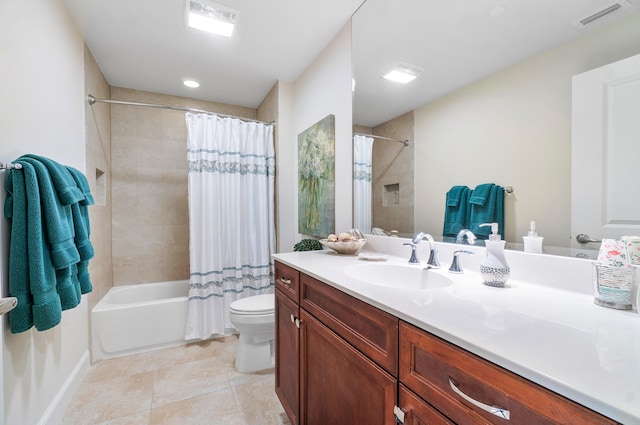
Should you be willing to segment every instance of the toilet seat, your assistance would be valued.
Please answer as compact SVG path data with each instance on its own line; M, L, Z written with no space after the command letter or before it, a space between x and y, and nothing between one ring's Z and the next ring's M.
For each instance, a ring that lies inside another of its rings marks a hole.
M231 312L240 315L262 315L274 313L275 309L275 298L274 294L264 294L260 295L252 296L237 300L231 303L230 308Z

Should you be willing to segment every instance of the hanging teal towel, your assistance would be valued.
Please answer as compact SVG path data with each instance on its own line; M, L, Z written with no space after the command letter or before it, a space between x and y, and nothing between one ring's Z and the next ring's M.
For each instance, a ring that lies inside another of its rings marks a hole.
M94 203L86 177L77 170L63 166L52 160L34 155L25 155L14 162L21 164L23 168L9 170L5 182L6 193L4 215L12 221L9 260L9 294L18 298L18 307L8 314L11 333L23 332L34 326L41 331L54 327L60 322L63 310L73 308L81 302L81 294L90 292L92 287L88 271L88 262L94 255L94 250L89 238L90 226L87 206Z
M498 185L490 183L477 186L469 198L470 210L469 229L480 239L488 239L489 234L491 234L491 226L481 227L479 226L484 223L498 223L498 233L504 237L504 188Z
M454 186L446 193L446 202L443 233L443 236L457 236L458 232L467 226L468 216L469 212L468 205L470 190L467 186Z
M20 170L8 170L5 182L6 195L4 209L5 217L11 220L11 233L9 263L9 294L17 298L18 302L16 307L8 313L9 317L10 331L14 333L24 332L33 326L33 315L32 311L33 299L31 295L29 281L28 247L26 235L27 231L26 191L24 175ZM39 204L38 199L32 200Z
M32 324L40 331L49 329L57 325L61 321L62 309L60 298L56 289L56 274L48 250L48 244L44 230L44 223L37 174L32 164L27 161L17 160L23 166L22 170L11 170L13 185L12 235L10 257L10 264L15 266L10 268L10 287L21 284L26 286L17 289L21 294L30 293L32 298L31 302L26 306L31 308ZM20 315L10 315L10 328L13 333L22 332L28 329L31 324L28 318L28 313L22 311ZM27 255L18 258L13 250L14 246L21 243L20 238L26 243ZM13 223L26 223L26 229L22 229L22 233L14 232ZM24 186L19 186L20 178L16 173L24 173ZM21 275L27 271L27 276Z

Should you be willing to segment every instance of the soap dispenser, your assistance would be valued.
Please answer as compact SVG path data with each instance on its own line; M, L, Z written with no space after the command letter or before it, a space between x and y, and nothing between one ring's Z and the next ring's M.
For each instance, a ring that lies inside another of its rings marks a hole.
M538 253L542 253L542 243L544 238L539 236L536 230L536 225L535 221L530 221L530 229L527 236L523 236L524 246L524 251L527 252Z
M486 250L486 254L481 262L480 271L484 284L489 286L500 287L504 287L510 275L510 269L504 254L505 241L501 240L501 237L498 233L498 223L483 223L479 227L491 226L491 235L489 235L489 239L485 241Z

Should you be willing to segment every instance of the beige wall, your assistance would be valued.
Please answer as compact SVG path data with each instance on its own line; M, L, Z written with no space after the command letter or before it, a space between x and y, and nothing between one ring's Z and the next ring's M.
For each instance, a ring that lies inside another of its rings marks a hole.
M570 246L570 228L571 189L570 176L571 134L571 77L576 74L640 53L640 13L636 13L619 22L520 63L415 110L415 164L415 185L421 189L415 198L415 229L441 234L443 223L445 194L452 185L466 185L473 189L478 184L490 182L514 187L515 193L505 198L505 236L507 240L521 243L531 220L535 220L545 245Z
M95 203L89 210L91 226L91 240L94 247L95 257L89 262L89 270L93 286L93 290L88 297L89 312L113 285L112 266L112 239L111 229L112 225L111 202L111 120L110 105L102 103L91 105L86 101L85 106L86 160L86 171ZM85 45L85 85L86 95L90 94L100 99L110 99L110 87L89 50Z
M186 163L187 134L184 112L162 109L113 104L111 108L112 162L112 202L113 284L118 285L188 279L189 273L189 252L188 197ZM127 89L112 87L111 92L112 99L193 108L255 119L257 114L255 109Z

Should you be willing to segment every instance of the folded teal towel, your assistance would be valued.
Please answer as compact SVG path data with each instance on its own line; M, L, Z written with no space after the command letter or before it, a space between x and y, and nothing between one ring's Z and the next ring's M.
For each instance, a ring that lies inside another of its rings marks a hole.
M498 223L498 232L504 239L504 188L498 185L492 184L483 184L475 188L470 198L470 208L469 229L480 239L487 239L491 232L491 226L479 227L484 223Z
M443 236L456 236L459 231L467 227L468 215L469 211L468 206L468 202L470 193L470 189L466 186L454 186L446 193L446 201L444 222L443 231Z
M27 231L26 194L24 175L22 171L13 169L6 172L5 187L7 193L4 206L5 217L11 220L11 235L9 253L9 295L18 298L18 305L9 312L9 326L12 333L25 332L33 326L33 316L32 309L33 301L30 290L29 280L27 239L25 236Z
M486 202L490 195L492 189L495 185L490 183L488 184L483 184L476 186L471 195L469 201L470 203L475 205L484 206Z
M48 158L32 154L26 154L19 159L30 158L34 159L45 165L50 174L52 182L55 188L58 197L62 205L67 205L84 200L85 196L80 188L67 168L55 161Z
M89 260L94 257L94 250L89 238L90 236L90 221L87 206L94 204L94 200L90 192L90 187L84 174L72 167L67 168L84 194L85 199L71 206L72 208L73 220L76 234L75 237L75 243L80 255L81 261L76 264L77 268L77 277L83 295L92 291L92 285L88 269Z
M14 175L12 225L12 246L14 241L13 223L18 218L17 222L23 222L19 218L22 214L26 214L26 228L22 236L16 235L16 239L22 238L26 240L27 248L27 255L20 258L14 258L13 262L26 262L28 270L28 277L18 276L18 272L24 271L24 266L14 269L15 274L10 273L10 281L26 282L26 288L23 292L30 292L33 298L32 303L33 325L40 331L46 330L55 326L60 322L62 314L62 306L56 287L56 274L48 251L49 247L44 230L45 224L41 204L38 177L35 169L29 161L20 160L16 161L23 166L24 180L24 187L15 184L18 170L11 170ZM21 205L17 201L23 198L27 205ZM20 190L25 192L25 197L19 195ZM10 256L15 255L11 251ZM15 328L11 327L13 333ZM16 332L25 330L21 329Z

